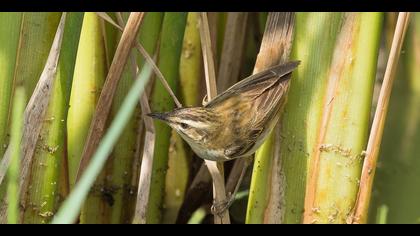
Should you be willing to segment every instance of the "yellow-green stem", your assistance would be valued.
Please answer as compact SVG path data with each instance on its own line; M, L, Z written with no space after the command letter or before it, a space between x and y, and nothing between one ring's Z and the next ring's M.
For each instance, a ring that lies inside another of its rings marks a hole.
M29 182L30 189L27 194L26 199L26 207L24 217L24 223L45 223L49 221L57 209L59 197L59 185L64 183L60 181L60 174L62 162L65 157L65 151L66 120L69 101L71 81L73 77L74 67L81 26L83 15L82 13L69 13L67 17L64 36L59 59L56 78L53 87L50 101L46 113L33 159L31 175Z
M420 190L418 187L420 183L420 159L418 158L420 137L420 85L419 81L420 75L420 69L418 65L420 64L420 13L413 13L406 37L405 45L402 50L405 52L401 57L390 102L388 114L384 130L384 135L380 151L380 157L375 179L370 210L370 223L375 223L375 212L378 212L385 207L389 208L385 223L393 224L397 223L410 224L416 224L420 223L420 204L418 200L420 196ZM391 25L390 31L394 31L395 25Z
M10 41L13 37L18 37L18 45L16 49L16 56L10 55L9 63L14 63L13 74L12 73L14 87L23 86L28 97L32 95L33 91L44 68L57 28L60 19L61 13L55 12L23 12L21 18L21 24L18 26L15 21L14 27L20 31L19 35L10 31L11 39L5 39L5 42L14 43ZM0 199L3 199L6 188L5 184L0 187ZM7 96L6 90L3 96ZM0 109L6 109L6 107L2 108Z
M15 76L17 85L23 84L25 88L26 94L31 95L39 79L47 59L57 28L60 19L61 13L57 12L26 12L23 13L20 43L19 48L19 53L16 64Z
M106 74L106 66L104 44L100 23L101 19L94 13L85 13L79 42L70 98L70 106L67 119L68 141L68 153L69 175L70 189L74 184L79 164L96 104L99 97ZM91 193L86 202L81 214L81 223L100 222L101 217L97 217L103 212L103 207L100 203L101 193L102 186L94 186Z
M9 110L11 99L13 92L13 87L15 67L19 43L22 14L16 12L10 13L2 12L0 15L0 42L2 42L0 45L0 117L0 160L1 160L8 145Z
M310 179L307 183L314 186L307 186L304 219L304 223L347 223L355 202L358 190L362 163L363 159L362 152L366 147L374 82L375 78L382 19L382 13L345 13L342 26L337 36L330 70L328 75L327 90L323 100L323 113L319 125L320 129L317 135L317 143L310 157L314 161L310 161Z
M132 176L132 167L137 146L137 135L139 120L139 115L140 109L138 107L129 122L125 127L124 134L119 139L115 146L106 170L106 189L109 200L108 204L110 208L110 223L130 223L134 209L126 206L133 206L134 202L129 203L135 199L131 196L136 192L134 188L131 184ZM154 52L157 44L163 13L146 13L139 35L139 41L152 56ZM135 73L134 62L135 56L133 51L123 73L122 78L118 85L111 112L112 117L116 116L128 91L131 87L134 81ZM123 14L124 22L128 16Z
M187 22L185 30L179 68L180 77L179 86L182 101L185 106L197 106L199 103L199 95L200 82L202 78L202 61L200 37L198 27L199 13L191 12L188 13ZM188 146L176 132L172 132L171 141L169 150L168 171L166 177L166 185L164 201L165 207L163 214L163 223L176 223L178 212L183 202L186 189L189 178L190 167L190 163L192 152Z
M272 134L266 142L272 142L273 146L265 143L260 150L271 149L280 144L281 171L284 177L281 184L284 188L282 200L281 219L275 220L285 223L300 223L302 219L304 200L308 157L310 152L314 149L316 133L318 129L317 125L320 119L322 100L326 87L326 79L332 56L333 47L340 24L341 13L296 13L295 20L294 40L291 57L296 60L301 60L300 66L293 72L287 101L280 121L281 125L280 141L274 145ZM261 177L255 176L252 180L248 205L252 201L259 204L253 204L254 208L248 208L247 222L258 223L263 223L265 220L264 213L269 200L265 197L271 192L269 187L260 187L270 184L270 176L263 173L269 173L271 169L270 162L263 161L270 157L264 155L269 151L262 151L256 153L254 168L259 172ZM257 186L261 191L254 191L252 186ZM259 195L252 197L255 192Z
M163 21L158 66L172 89L176 94L179 74L179 64L187 15L186 13L165 13ZM149 200L149 205L147 215L147 223L159 223L162 219L162 213L165 184L165 178L168 165L168 153L171 128L159 121L155 121L156 140L155 144L153 170L152 171L152 179ZM155 81L155 85L153 91L151 106L152 111L157 112L162 112L174 109L174 102L168 93L159 81Z
M13 104L12 111L11 141L11 161L10 166L8 172L8 211L8 215L7 219L9 224L17 224L19 221L20 212L19 209L19 190L20 148L20 144L22 135L23 119L23 115L26 101L24 88L21 86L16 89Z

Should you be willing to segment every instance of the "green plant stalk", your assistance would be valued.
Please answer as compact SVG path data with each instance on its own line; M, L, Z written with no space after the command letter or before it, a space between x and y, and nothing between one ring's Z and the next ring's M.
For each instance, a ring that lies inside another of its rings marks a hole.
M0 160L2 159L8 145L8 138L7 134L9 130L8 129L9 112L12 94L13 94L13 88L15 65L18 50L21 28L22 13L12 12L2 12L0 15L0 42L4 42L0 46L0 96L1 94L0 102Z
M420 61L420 14L418 13L413 13L411 27L411 36L409 39L409 47L411 47L411 51L409 48L408 54L407 52L408 57L407 61L412 63L407 63L409 74L410 87L412 91L414 91L418 93L420 93L420 83L419 79L420 71L419 65Z
M386 205L389 209L385 223L394 224L402 223L409 224L416 224L420 223L420 205L418 199L420 195L420 190L418 187L420 183L420 161L418 157L420 137L420 114L419 110L420 102L420 84L418 80L420 75L420 70L418 66L420 62L420 13L412 13L411 20L403 49L405 52L401 57L390 102L389 109L384 131L384 135L380 151L380 164L377 169L372 196L369 218L369 223L377 223L374 212L379 212L382 206Z
M113 175L112 171L113 165L112 156L111 154L104 169L100 173L95 182L87 198L86 202L81 211L80 223L85 224L106 224L111 223L112 219L111 215L114 211L115 194L117 193L117 186L112 187ZM115 27L102 19L98 19L101 35L101 39L103 42L103 53L105 64L104 63L105 71L107 72L114 56L118 42L119 32ZM115 21L116 21L116 17L115 13L106 13ZM125 76L119 84L127 79L132 79ZM101 92L102 91L98 91L98 98ZM108 179L112 183L108 185ZM96 108L96 101L95 106Z
M386 224L387 222L387 218L389 209L386 205L382 205L378 208L376 222L378 224Z
M10 166L8 172L8 215L7 219L9 224L17 224L19 221L19 183L20 155L20 143L22 135L23 117L25 106L26 101L24 88L20 86L16 89L13 103L12 112L12 122L11 133L11 161Z
M200 101L198 97L200 86L200 82L202 78L202 61L200 36L198 27L199 13L189 12L187 18L187 22L184 36L179 68L180 80L180 85L179 89L182 103L186 106L198 106ZM189 181L190 163L192 152L177 133L173 131L169 150L168 169L166 177L166 181L164 201L165 208L163 214L163 223L176 223L179 210L183 202L188 181Z
M121 197L123 192L127 188L120 184L120 172L124 172L128 175L127 171L120 168L125 166L127 155L123 156L118 156L117 166L114 166L115 155L111 155L108 160L106 165L95 182L94 187L89 194L86 203L82 209L81 223L121 223L121 216L122 212L121 203ZM106 63L106 72L109 68L115 53L120 35L118 30L112 25L106 22L101 19L100 22L101 37L103 41L104 49L104 55ZM123 77L118 86L114 99L115 104L119 105L124 97L119 97L123 93L127 85L131 85L133 78L129 76L129 71L126 69L123 73L122 77ZM116 13L107 13L109 17L110 17L116 22ZM134 148L128 143L124 151L129 152ZM128 137L129 140L136 139L128 133L120 138ZM112 112L116 112L111 110L111 116L113 116Z
M164 14L163 12L148 12L145 16L143 23L139 30L138 38L138 42L142 44L143 48L151 55L155 55L158 49L158 45ZM136 193L138 189L138 184L139 182L141 161L142 161L140 157L135 157L138 158L135 163L136 167L132 169L135 171L133 174L132 190ZM129 203L130 209L135 209L137 201L137 194L131 194ZM138 53L137 62L139 68L143 67L145 63L144 57ZM144 132L142 136L137 138L140 145L140 150L143 150L143 144ZM130 221L134 216L132 213L130 216Z
M24 84L26 94L32 94L35 87L41 74L47 59L60 19L61 13L57 12L26 12L23 13L19 51L16 64L15 77L16 79L15 84L17 85Z
M95 186L101 186L101 194L100 198L96 192L89 195L90 201L95 201L95 204L87 204L82 211L88 211L94 213L98 205L104 207L101 212L97 211L98 216L91 219L89 223L130 223L134 210L135 201L135 186L132 186L132 167L137 146L137 131L139 107L137 107L135 112L125 128L124 135L120 137L108 161L104 170L96 181ZM156 47L159 35L163 13L147 13L140 29L139 41L152 55ZM130 57L117 88L113 103L111 110L111 116L115 118L124 98L134 81L133 79L135 72L133 61L134 57ZM115 27L105 22L105 43L107 46L107 56L108 60L112 60L120 35ZM115 13L107 13L116 22L118 22ZM122 13L123 22L127 20L128 14ZM141 35L142 29L144 33ZM140 56L140 60L144 59Z
M350 31L341 44L339 37L333 57L340 56L338 66L333 62L328 86L336 82L333 98L330 110L324 109L324 116L329 114L329 120L327 125L321 129L325 128L325 136L320 138L321 142L315 148L320 148L319 165L311 167L319 169L317 178L315 195L312 209L306 209L313 212L312 222L323 223L346 223L355 203L359 185L359 181L363 159L361 153L366 147L369 129L370 113L376 70L382 22L382 13L348 13L340 34L345 34L346 24L352 24Z
M138 103L139 98L144 91L150 77L152 71L150 66L145 65L126 97L120 110L110 126L107 132L103 138L97 150L93 156L90 163L87 167L85 171L69 196L55 216L52 222L54 224L68 224L73 223L76 219L86 198L96 179L105 165L108 157L112 151L113 147L117 142L125 127L133 113Z
M120 37L120 31L113 25L105 21L101 21L103 22L103 31L104 29L103 35L104 43L106 50L107 68L109 69L110 65L115 54L116 49L118 44L118 41ZM107 15L115 22L117 22L116 16L116 12L107 12ZM126 18L125 21L126 23Z
M161 32L162 25L164 14L163 12L148 12L145 16L142 25L139 30L138 37L138 41L149 54L153 57L154 53L155 53ZM141 68L145 61L144 57L138 52L137 60L138 66Z
M60 19L61 13L53 12L44 13L42 12L26 12L22 14L21 25L16 28L20 30L20 35L18 40L19 44L17 48L17 55L15 59L13 81L14 87L22 85L25 87L25 92L29 97L32 93L44 68L57 28ZM0 199L3 199L6 189L6 185L2 185L0 188ZM9 41L7 38L5 42Z
M296 13L295 24L295 33L291 56L292 59L301 60L301 65L293 72L288 97L288 101L285 106L281 120L281 140L274 142L274 134L270 135L266 142L273 143L273 145L263 144L262 149L255 154L255 161L260 165L254 165L254 172L262 173L252 178L246 219L246 223L265 223L264 214L268 201L266 197L270 192L270 180L269 175L271 167L266 159L270 158L265 153L273 153L266 149L274 149L275 145L280 145L280 156L284 179L284 188L282 223L300 223L302 219L305 191L307 164L310 151L314 149L317 130L321 115L322 101L325 92L328 73L337 32L341 23L340 19L342 15L338 13Z
M181 55L179 68L180 78L180 84L181 100L185 106L196 106L200 105L201 100L198 96L203 74L202 69L202 55L201 44L198 26L199 22L199 13L191 12L193 13L188 13L187 24L184 37L183 43L183 47Z
M120 137L113 151L107 166L106 179L106 189L109 190L109 195L113 201L109 209L110 223L130 223L134 209L126 206L135 204L133 195L136 191L132 185L132 168L137 146L137 142L139 118L140 109L137 105L135 112L126 126L124 130L124 135ZM145 48L145 50L153 54L156 48L160 31L163 13L147 13L145 17L140 30L139 41ZM115 117L121 106L124 98L134 83L135 69L131 60L135 58L133 53L131 58L127 64L122 76L122 78L118 85L111 112L111 116ZM144 27L148 29L141 34Z
M104 47L100 27L100 20L95 13L85 13L78 48L70 98L70 106L67 119L68 139L68 153L70 186L74 185L76 174L84 144L96 103L100 93L102 84L104 80L106 71L105 64Z
M201 224L204 219L205 218L207 214L206 209L205 210L202 206L201 208L197 209L192 215L188 222L188 224Z
M285 107L285 112L282 121L281 135L285 138L280 141L281 148L280 152L285 178L285 188L284 198L285 206L283 223L300 223L302 219L302 215L304 208L304 203L305 189L307 174L307 163L310 159L308 154L315 149L317 132L319 132L319 124L322 114L322 100L325 95L328 74L338 30L341 24L342 13L296 13L296 19L295 38L291 56L294 59L302 60L302 63L293 75L287 103ZM324 23L329 21L329 25ZM324 32L329 32L328 36Z
M41 129L39 138L33 159L31 175L29 186L31 186L26 197L27 207L24 214L24 223L48 223L57 209L59 197L60 174L62 161L65 157L65 138L66 120L69 101L71 80L73 76L75 62L77 49L83 16L83 13L69 13L67 18L57 71L57 76L53 88L50 101L45 115L45 119Z
M158 66L166 79L169 85L176 94L179 74L179 64L187 16L187 13L165 13L163 20ZM155 121L155 125L156 139L154 153L154 159L151 185L147 215L147 223L159 223L162 219L163 200L165 191L165 178L168 165L168 157L169 143L171 131L170 127L161 122ZM174 106L173 100L160 82L156 81L153 90L151 105L152 111L160 112L172 110Z
M190 163L192 153L182 139L176 132L172 130L172 135L170 141L168 164L168 169L166 175L166 180L164 200L163 202L164 206L162 220L162 224L174 224L177 219L178 213L183 202L189 179Z
M137 125L139 121L137 113L138 114L139 107L136 107L136 111L131 118L125 129L123 137L121 136L111 156L112 160L112 169L108 168L107 170L106 189L112 197L109 202L107 202L110 208L110 217L109 222L112 224L124 223L125 224L129 223L134 212L134 208L128 206L133 206L133 198L131 195L135 195L135 190L132 184L132 167L136 151Z
M68 155L69 175L70 189L73 188L82 153L89 129L91 121L101 90L106 74L106 67L104 41L102 35L100 23L101 19L94 13L85 13L79 42L71 92L70 99L70 106L67 119L68 145ZM93 186L92 193L86 202L86 208L82 209L80 223L98 222L102 221L102 217L97 217L103 213L103 207L100 200L101 196L100 188L104 186Z
M250 194L247 208L246 221L247 224L260 224L264 222L264 218L265 206L268 201L269 184L261 184L261 181L268 180L270 175L270 167L272 162L274 139L270 133L270 136L262 145L257 151L255 155L255 161L252 175L252 179L250 187Z

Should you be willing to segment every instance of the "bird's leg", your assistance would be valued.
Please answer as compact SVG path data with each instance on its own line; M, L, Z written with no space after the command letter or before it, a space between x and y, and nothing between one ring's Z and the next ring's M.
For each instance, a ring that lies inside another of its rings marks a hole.
M235 199L237 193L245 175L248 167L253 159L246 157L247 158L244 163L244 165L242 169L237 183L233 192L234 193L229 192L227 197L225 201L219 202L214 202L212 206L211 207L211 211L213 215L220 215L226 211L233 203Z

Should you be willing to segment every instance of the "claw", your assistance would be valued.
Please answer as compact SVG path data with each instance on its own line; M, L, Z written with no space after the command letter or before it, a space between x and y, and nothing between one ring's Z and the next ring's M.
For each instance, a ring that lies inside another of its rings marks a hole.
M224 212L228 210L233 203L235 199L236 198L229 193L229 195L224 201L218 202L214 202L212 206L211 207L211 212L214 216L215 215L221 216Z

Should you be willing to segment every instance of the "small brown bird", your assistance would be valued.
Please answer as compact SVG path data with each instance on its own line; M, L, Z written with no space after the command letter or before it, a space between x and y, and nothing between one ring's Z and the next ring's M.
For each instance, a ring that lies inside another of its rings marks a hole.
M162 120L178 132L185 141L189 143L194 152L200 157L204 159L216 161L225 161L248 156L254 153L263 142L278 121L281 109L285 103L286 99L285 93L287 92L292 71L299 65L300 61L293 61L273 67L248 77L237 83L216 97L207 104L202 107L195 107L179 108L170 112L162 113L151 113L147 115Z

